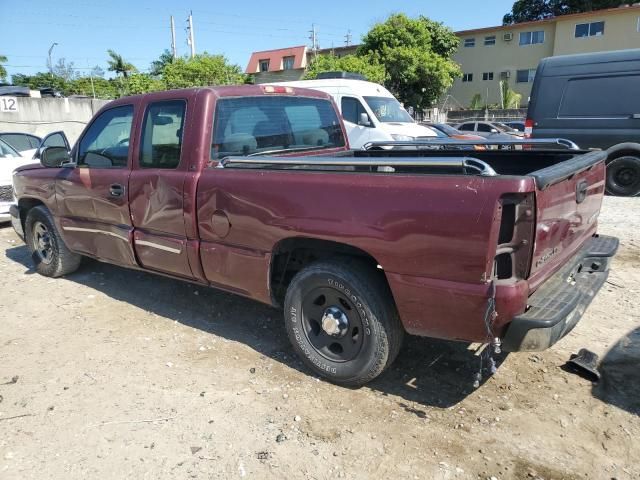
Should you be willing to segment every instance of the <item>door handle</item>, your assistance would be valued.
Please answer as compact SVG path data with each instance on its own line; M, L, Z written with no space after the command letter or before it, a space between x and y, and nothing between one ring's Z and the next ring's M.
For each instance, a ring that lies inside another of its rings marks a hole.
M632 114L632 118L635 119L640 119L640 113L634 113L636 114Z
M120 184L111 184L109 188L110 195L113 197L119 197L123 196L124 192L124 186Z

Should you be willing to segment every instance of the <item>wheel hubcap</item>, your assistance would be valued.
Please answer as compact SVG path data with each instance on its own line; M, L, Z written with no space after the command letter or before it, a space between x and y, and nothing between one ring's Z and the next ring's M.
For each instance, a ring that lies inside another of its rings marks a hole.
M349 323L347 315L338 307L330 307L325 310L322 318L321 325L324 332L329 335L336 337L341 337L348 331Z
M346 362L356 357L362 348L364 336L363 317L351 299L341 291L330 287L315 288L303 298L302 307L302 324L305 335L309 342L316 352L329 360L336 362Z
M634 170L626 168L620 170L617 175L617 179L619 184L626 186L633 184L636 176Z
M32 242L34 250L41 262L47 264L51 263L53 255L53 249L50 232L47 226L40 222L36 222L33 227Z

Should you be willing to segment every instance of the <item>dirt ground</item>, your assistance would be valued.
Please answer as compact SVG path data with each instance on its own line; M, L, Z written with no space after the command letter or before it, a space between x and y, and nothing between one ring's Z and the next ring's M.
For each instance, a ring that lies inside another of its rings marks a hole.
M606 198L600 223L600 232L621 237L622 244L608 281L572 334L548 351L536 354L512 354L499 360L498 372L476 389L472 386L479 359L463 344L410 337L392 369L368 386L357 390L337 387L311 376L292 353L279 311L232 295L90 261L68 278L52 280L34 274L27 250L8 226L0 231L0 479L310 478L481 479L640 479L640 199ZM603 380L596 384L564 369L565 360L583 346L600 354Z

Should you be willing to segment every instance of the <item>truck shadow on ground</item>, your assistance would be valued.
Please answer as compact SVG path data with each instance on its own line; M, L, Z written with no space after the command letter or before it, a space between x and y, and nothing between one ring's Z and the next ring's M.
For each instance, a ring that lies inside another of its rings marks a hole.
M600 362L599 369L602 380L593 386L592 393L596 398L636 415L640 415L640 326L619 339L611 348Z
M306 374L312 374L295 354L289 342L282 318L282 311L229 293L143 272L131 270L86 259L78 271L66 277L66 280L87 286L110 297L183 324L230 340L244 343L259 353ZM407 336L402 351L391 368L367 386L386 395L396 395L406 400L428 406L444 408L457 404L474 390L473 384L480 367L480 358L467 348L469 344ZM7 249L6 257L26 267L25 274L34 274L33 262L25 245ZM426 413L399 402L402 407L420 417ZM498 366L505 359L505 355L495 359ZM488 375L486 368L482 381L487 381Z

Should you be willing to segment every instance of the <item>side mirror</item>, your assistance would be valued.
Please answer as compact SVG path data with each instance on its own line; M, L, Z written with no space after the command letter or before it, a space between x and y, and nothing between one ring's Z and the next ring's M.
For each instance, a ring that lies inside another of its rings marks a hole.
M367 126L367 127L371 126L371 122L369 117L367 113L363 112L360 115L358 123L358 125L363 126Z
M66 147L51 146L42 148L36 155L40 158L40 162L44 167L51 168L58 168L71 161L71 156Z

